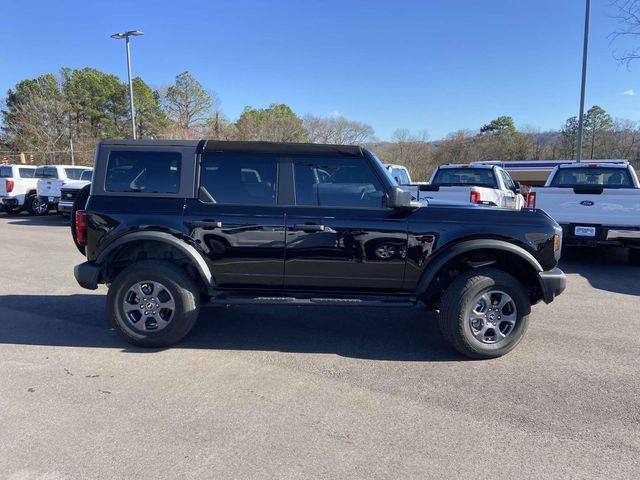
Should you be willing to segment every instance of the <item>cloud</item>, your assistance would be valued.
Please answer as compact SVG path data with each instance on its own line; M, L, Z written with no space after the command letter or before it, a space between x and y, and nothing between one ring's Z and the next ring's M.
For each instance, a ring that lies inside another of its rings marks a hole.
M630 89L623 92L623 95L631 96L635 96L636 94L633 89Z
M341 117L342 115L343 114L339 111L334 111L329 115L334 118Z

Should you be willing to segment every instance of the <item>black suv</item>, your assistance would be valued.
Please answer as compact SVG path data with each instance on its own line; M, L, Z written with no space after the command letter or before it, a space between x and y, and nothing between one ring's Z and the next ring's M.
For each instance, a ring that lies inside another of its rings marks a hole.
M98 146L92 187L75 202L81 206L74 216L74 240L88 260L75 268L75 277L82 287L95 290L98 284L108 284L108 312L117 331L132 344L161 347L180 341L195 325L201 304L252 304L410 307L420 301L438 310L443 335L460 353L475 358L498 357L514 348L526 331L531 305L540 301L548 303L565 288L565 275L558 268L562 231L555 221L539 209L516 211L472 205L416 204L390 177L372 152L357 146L207 141L104 141Z

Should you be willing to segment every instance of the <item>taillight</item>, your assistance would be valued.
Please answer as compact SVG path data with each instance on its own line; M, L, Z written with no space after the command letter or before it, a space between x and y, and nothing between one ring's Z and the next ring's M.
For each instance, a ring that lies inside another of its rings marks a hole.
M470 203L477 204L480 202L480 192L476 191L471 191L470 194Z
M85 246L87 242L87 219L85 210L77 210L75 214L76 230L76 241L78 245Z
M6 180L6 191L7 193L11 193L14 187L14 181L12 180Z
M535 208L536 204L536 192L529 192L527 196L527 200L526 205L527 208Z

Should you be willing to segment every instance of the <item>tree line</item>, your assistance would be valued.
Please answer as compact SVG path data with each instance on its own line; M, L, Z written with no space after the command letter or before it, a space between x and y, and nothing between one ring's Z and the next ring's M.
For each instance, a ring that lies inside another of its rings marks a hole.
M282 142L304 142L366 145L374 151L383 162L406 165L416 180L426 180L434 166L444 163L493 160L573 159L576 155L578 120L571 116L558 130L542 131L533 128L517 129L511 116L501 116L474 130L463 130L451 133L441 140L431 142L426 131L414 132L404 129L396 130L389 141L378 140L372 127L366 123L335 116L297 115L287 104L272 104L264 108L245 107L239 117L232 121L223 113L218 95L208 90L186 70L175 77L174 83L166 87L152 88L140 76L133 79L134 105L136 112L136 126L140 139L181 139L260 140ZM0 160L15 162L18 152L25 152L28 161L35 163L69 163L72 149L77 164L92 164L95 145L102 139L131 138L131 124L127 85L116 76L89 67L81 69L64 68L57 74L50 73L21 81L8 91L3 103L0 137ZM635 121L614 119L600 106L595 105L586 112L584 123L583 158L628 158L636 163L640 157L640 128Z

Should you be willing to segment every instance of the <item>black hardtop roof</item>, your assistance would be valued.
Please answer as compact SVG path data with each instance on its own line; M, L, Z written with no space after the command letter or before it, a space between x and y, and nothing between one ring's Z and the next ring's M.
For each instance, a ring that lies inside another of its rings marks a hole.
M221 152L238 153L261 153L284 154L316 155L337 154L358 157L363 157L363 149L359 146L304 143L257 142L231 141L206 140L201 151L205 153Z
M204 153L224 152L231 153L266 153L286 155L322 155L335 154L347 156L360 157L364 156L363 147L351 145L338 145L303 143L293 143L246 141L195 140L103 140L100 145L109 146L176 146L197 147L199 152Z

